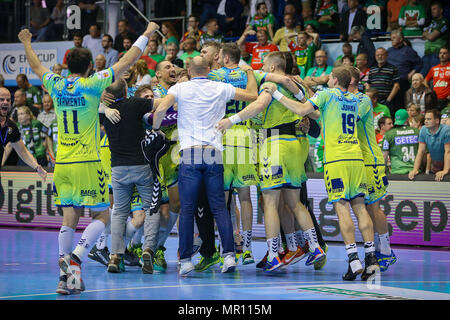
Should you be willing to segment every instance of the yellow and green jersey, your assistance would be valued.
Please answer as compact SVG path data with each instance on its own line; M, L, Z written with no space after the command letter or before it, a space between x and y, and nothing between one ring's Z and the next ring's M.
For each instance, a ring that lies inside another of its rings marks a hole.
M354 95L348 92L344 92L338 88L327 88L315 93L308 101L312 103L314 107L320 111L323 131L324 149L324 164L339 161L346 161L363 160L362 155L357 136L357 128L356 124L358 116L358 107L359 99Z
M360 92L356 94L360 101L358 108L358 115L357 128L358 138L364 161L365 165L384 165L384 158L381 150L377 143L375 135L374 121L372 104L370 98L366 95Z
M58 124L58 151L56 163L61 164L100 161L100 130L98 110L101 94L114 80L114 70L111 68L98 72L87 78L76 77L64 78L54 73L50 72L44 74L42 79L43 83L53 100Z
M271 102L262 113L262 128L267 129L273 128L281 125L298 121L300 118L299 116L288 109L280 102L272 98ZM286 97L293 100L297 100L291 92L280 85L275 83L277 86L277 90Z

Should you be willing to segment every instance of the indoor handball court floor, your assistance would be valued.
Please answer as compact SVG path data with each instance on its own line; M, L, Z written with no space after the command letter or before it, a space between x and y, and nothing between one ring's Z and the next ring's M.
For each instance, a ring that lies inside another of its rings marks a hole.
M389 268L387 272L369 282L363 282L358 279L353 282L343 282L341 276L347 269L344 246L339 243L329 243L328 260L324 269L317 271L304 265L304 260L284 270L271 274L265 274L253 264L244 266L240 264L235 274L222 274L218 266L213 267L212 271L201 273L191 272L188 277L180 277L177 272L176 253L179 238L169 237L167 244L166 258L168 262L168 269L165 274L143 275L139 267L126 267L126 272L119 274L109 274L104 266L87 258L83 264L82 276L86 285L86 291L79 295L61 296L55 293L60 269L57 264L58 242L58 232L27 229L0 229L0 300L174 300L335 300L382 300L401 299L450 300L450 251L443 249L393 247L398 259L397 263ZM263 257L266 251L265 241L253 241L253 252L257 262ZM76 232L74 241L78 240L81 234ZM363 257L363 250L360 245L360 257ZM192 261L198 262L198 255Z

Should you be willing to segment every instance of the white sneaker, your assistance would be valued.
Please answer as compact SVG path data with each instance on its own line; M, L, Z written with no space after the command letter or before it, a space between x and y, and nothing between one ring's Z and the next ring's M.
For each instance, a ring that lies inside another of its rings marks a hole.
M234 272L237 264L236 263L235 257L233 255L229 255L224 258L224 260L222 269L222 273L230 273Z
M180 263L179 275L185 275L194 270L194 264L189 260L191 259L183 259L185 260L181 260Z

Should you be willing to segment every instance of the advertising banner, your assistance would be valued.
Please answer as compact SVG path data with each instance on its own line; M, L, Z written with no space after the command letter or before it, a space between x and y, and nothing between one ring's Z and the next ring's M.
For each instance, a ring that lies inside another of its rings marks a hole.
M450 246L450 226L448 222L448 211L450 207L450 182L416 181L406 181L390 180L387 196L380 203L381 207L387 215L391 237L391 243L396 244L432 246ZM26 172L15 172L3 171L1 175L0 212L0 226L17 226L51 228L60 228L62 221L62 211L54 206L52 191L52 173L48 174L47 180L44 184L36 173ZM309 200L322 231L325 240L342 241L337 217L331 205L327 203L327 195L323 179L310 178L307 183ZM255 188L252 188L252 201L254 210L253 221L253 236L264 238L265 234L263 211L259 208ZM86 208L77 228L84 229L90 222L89 212ZM356 238L358 242L362 241L361 233L356 229ZM356 227L358 221L353 217ZM172 232L177 232L175 226Z

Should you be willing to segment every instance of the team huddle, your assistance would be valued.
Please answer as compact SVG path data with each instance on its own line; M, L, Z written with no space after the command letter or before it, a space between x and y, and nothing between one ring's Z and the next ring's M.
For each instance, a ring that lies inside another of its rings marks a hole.
M324 142L324 180L329 203L333 203L344 242L349 264L342 280L368 279L379 271L385 272L397 259L390 247L388 225L379 202L386 194L388 184L382 152L376 141L371 98L358 91L359 71L356 67L339 67L332 69L327 88L315 92L298 77L289 74L295 64L290 53L272 52L264 57L262 70L255 71L248 66L239 66L240 50L236 44L203 43L200 56L192 59L188 67L189 75L178 75L171 61L161 61L156 68L157 86L143 85L127 94L139 99L146 128L162 133L170 142L170 148L158 162L161 174L162 200L158 214L148 214L150 195L142 193L145 189L137 185L127 201L126 209L113 207L116 202L119 171L111 165L110 136L106 134L100 139L100 118L108 133L108 127L123 120L114 106L124 99L116 94L121 75L141 56L151 34L159 28L151 22L147 29L128 52L113 67L87 77L92 58L81 48L68 55L69 79L59 76L42 66L32 48L28 30L21 31L18 38L23 42L30 65L43 82L54 102L58 125L58 150L54 175L55 205L63 207L64 217L58 240L60 275L56 292L62 294L79 293L86 289L81 277L81 264L86 256L105 265L109 273L125 272L125 265L141 267L143 273L166 272L165 243L181 215L178 179L181 146L179 138L187 124L180 125L179 108L171 96L179 97L180 83L196 79L231 84L235 89L226 94L225 116L216 125L216 134L223 143L221 158L223 162L223 190L233 229L234 251L232 255L223 253L228 251L221 224L216 220L220 235L218 248L214 237L214 220L204 218L212 212L204 195L200 195L195 213L196 228L187 247L192 250L187 258L180 242L179 275L185 275L192 271L202 272L218 264L222 264L222 272L233 272L240 260L243 265L256 263L252 251L252 232L253 210L250 188L256 186L259 206L264 213L267 248L266 256L255 266L267 273L291 266L305 258L307 265L319 270L325 266L328 249L314 215L307 204L305 163L310 149L307 135L318 136L321 132ZM90 209L93 220L84 231L76 247L72 249L72 241L82 206ZM350 207L356 216L364 244L364 266L359 258L355 238L355 226L351 217ZM129 217L120 230L114 211L125 212ZM193 267L189 259L200 252L200 262ZM112 252L105 246L110 233L112 237ZM205 65L209 70L203 77L201 73Z

